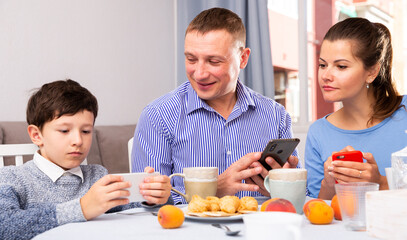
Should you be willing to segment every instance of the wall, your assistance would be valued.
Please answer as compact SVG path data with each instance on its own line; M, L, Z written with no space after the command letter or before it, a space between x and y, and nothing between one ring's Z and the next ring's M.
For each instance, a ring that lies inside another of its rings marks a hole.
M176 87L175 72L175 16L174 9L175 1L171 0L44 0L1 0L0 5L0 121L24 121L26 104L32 89L54 80L70 78L79 82L88 89L98 98L100 110L96 125L111 124L115 125L136 123L143 108L154 99Z

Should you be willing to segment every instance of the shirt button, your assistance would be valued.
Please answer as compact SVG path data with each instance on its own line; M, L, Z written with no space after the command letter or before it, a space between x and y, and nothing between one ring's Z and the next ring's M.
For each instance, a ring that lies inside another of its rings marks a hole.
M227 155L231 155L233 153L230 151L231 150L227 151Z

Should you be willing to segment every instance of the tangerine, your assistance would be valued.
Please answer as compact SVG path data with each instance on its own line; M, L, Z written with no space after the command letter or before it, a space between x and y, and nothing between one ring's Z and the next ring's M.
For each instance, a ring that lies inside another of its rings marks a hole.
M307 208L308 214L307 219L313 224L319 224L317 225L323 224L327 224L331 223L334 217L334 213L333 208L323 201L314 201L309 203Z
M303 211L305 216L308 216L309 211L308 207L309 203L316 201L320 201L324 202L324 200L320 199L312 199L308 201L304 204L303 209Z
M184 220L184 212L179 208L175 206L171 205L165 205L160 208L157 215L158 216L158 220L160 224L162 227L167 229L176 228L180 227L183 224Z
M333 208L334 212L334 218L337 220L342 220L342 218L339 204L337 196L338 195L334 195L334 196L331 201L331 207Z

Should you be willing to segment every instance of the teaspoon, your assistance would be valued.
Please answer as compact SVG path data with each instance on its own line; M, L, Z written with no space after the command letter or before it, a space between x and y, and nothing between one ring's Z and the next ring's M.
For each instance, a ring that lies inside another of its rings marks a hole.
M212 224L212 226L226 230L225 231L226 235L230 236L234 236L239 234L240 232L240 230L235 231L231 231L229 227L225 225L219 224Z

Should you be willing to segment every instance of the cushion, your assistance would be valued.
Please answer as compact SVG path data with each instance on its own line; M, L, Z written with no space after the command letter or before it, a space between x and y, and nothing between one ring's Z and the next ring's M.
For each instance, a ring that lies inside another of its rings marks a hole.
M135 124L133 125L109 126L99 126L95 127L95 130L102 163L103 166L108 169L109 173L124 173L129 172L128 145L129 139L133 137L136 126Z

